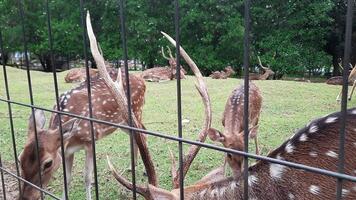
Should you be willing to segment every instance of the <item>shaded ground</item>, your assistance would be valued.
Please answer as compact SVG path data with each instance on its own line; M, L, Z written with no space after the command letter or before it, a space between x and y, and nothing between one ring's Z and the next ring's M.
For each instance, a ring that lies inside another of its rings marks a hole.
M5 172L2 174L4 175L5 191L6 199L11 200L17 199L18 195L18 182L16 178ZM9 164L3 163L3 164L7 170L8 170L11 172L16 174L16 171L15 166ZM2 182L1 175L0 177L0 200L3 200L4 198Z

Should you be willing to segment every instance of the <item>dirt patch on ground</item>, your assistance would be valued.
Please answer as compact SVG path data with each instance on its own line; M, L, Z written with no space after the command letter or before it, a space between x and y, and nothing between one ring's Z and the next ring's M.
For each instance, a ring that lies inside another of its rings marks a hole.
M18 181L16 178L9 174L4 171L3 173L4 177L6 199L10 200L14 200L17 199L18 195ZM14 165L3 163L4 168L9 171L15 174L16 174L16 169ZM0 200L3 200L4 198L2 182L1 175L0 177Z

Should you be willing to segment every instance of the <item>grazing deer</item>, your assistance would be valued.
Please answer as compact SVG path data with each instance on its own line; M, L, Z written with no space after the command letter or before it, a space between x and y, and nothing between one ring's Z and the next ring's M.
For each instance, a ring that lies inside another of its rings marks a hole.
M352 88L348 96L348 100L350 101L352 97L354 90L356 86L356 63L355 66L354 66L349 74L348 80L349 81L347 82L352 84ZM340 92L338 95L336 100L339 101L341 100L342 88ZM341 63L340 66L342 69ZM351 63L350 66L352 67Z
M93 168L93 153L90 128L90 123L86 120L78 120L72 117L65 115L61 115L62 131L65 149L64 150L65 158L61 157L60 141L59 118L58 114L52 114L48 129L44 129L46 119L42 111L36 110L35 115L35 123L32 115L29 121L29 126L28 137L24 149L19 157L22 177L35 185L39 185L39 170L41 174L42 185L45 187L55 172L59 167L62 159L65 159L66 166L65 170L67 177L67 184L68 186L72 178L71 174L74 158L74 153L81 149L85 149L86 156L85 163L85 177L86 199L91 199L91 188ZM126 82L121 79L121 70L115 71L108 73L103 59L98 50L93 32L91 28L90 20L88 18L88 32L92 53L99 70L100 76L91 80L92 108L93 118L119 124L128 125L128 120L127 103L124 89ZM61 95L60 100L60 110L71 113L87 117L89 116L88 97L86 81L79 86ZM142 78L131 75L129 75L132 101L131 103L133 115L133 126L139 128L144 128L142 121L142 108L144 104L145 83ZM134 134L134 138L137 145L135 148L135 154L137 154L137 148L139 148L141 156L144 161L147 174L151 177L155 177L155 170L149 153L147 148L146 139L142 134ZM118 128L109 125L93 122L95 140L98 140L114 132ZM38 199L40 195L39 191L27 184L24 184L21 199ZM37 158L34 128L34 122L36 125L38 135L39 153L39 158ZM154 185L158 184L156 180L150 178L149 182ZM41 170L38 169L38 159L41 165ZM127 80L124 75L122 79Z
M241 85L235 89L233 91L227 101L223 115L222 123L225 131L221 132L213 128L209 129L208 135L211 140L222 143L224 147L233 149L243 151L244 147L244 129L247 128L249 129L249 137L254 139L256 148L256 154L259 154L258 144L257 137L258 123L260 115L262 104L262 99L261 92L255 84L251 82L249 89L249 127L244 127L244 121L243 123L244 115L244 85ZM235 177L237 177L240 175L243 158L242 156L238 155L227 154L226 159L230 166L232 170Z
M142 71L141 77L147 81L156 82L162 82L172 80L176 78L176 58L173 56L171 51L169 47L167 47L167 52L168 50L169 57L165 56L164 50L163 46L161 50L162 54L163 58L164 58L169 61L169 67L156 67L149 69L148 69L143 72ZM182 66L181 65L180 71L180 75L181 79L185 79L186 77L185 76L186 72Z
M293 199L297 200L308 199L313 199L320 200L336 198L336 180L335 178L296 169L265 161L258 161L255 165L251 166L247 169L249 173L248 180L249 189L248 191L250 199L267 199L280 200ZM341 113L339 112L312 121L309 125L300 130L276 149L269 153L267 157L303 164L336 172L338 163L338 144ZM228 200L243 200L243 177L224 177L223 166L209 173L198 182L190 186L184 188L184 199L191 200L217 200L221 199ZM356 107L347 111L345 150L345 173L352 176L356 176L356 160L353 159L356 148ZM169 191L150 184L146 186L136 185L136 191L148 200L176 200L180 199L179 186L173 184L173 190ZM347 199L351 200L356 199L356 183L344 180L342 193L343 199ZM108 164L116 180L125 187L132 191L132 183L127 180L117 172L108 157ZM199 136L199 139L207 133L211 124L206 122L212 120L207 118L208 114L208 104L204 101L206 107L205 124L203 130ZM197 75L199 72L194 63L185 52L183 48L180 47L181 54L184 59L188 60L193 71ZM197 76L199 83L198 89L204 100L201 88L206 88L203 81ZM189 169L192 159L189 163L183 162L183 169ZM174 40L168 36L164 35L174 44ZM196 149L189 152L196 156ZM173 162L172 173L175 169L175 162Z
M258 57L259 66L265 71L264 74L260 75L261 74L250 73L249 76L249 80L267 80L267 79L275 74L271 69L263 66L259 56Z
M235 72L232 68L231 66L227 66L224 70L225 71L216 71L212 73L209 77L211 77L213 79L228 79L226 78L233 76L231 75L235 74Z
M292 168L277 164L264 161L259 161L248 168L249 199L298 200L311 199L315 200L336 199L336 178ZM341 113L337 112L321 118L314 120L307 126L301 129L293 136L276 149L269 153L268 157L286 161L298 163L331 171L338 172L338 159L340 122L341 118ZM224 178L218 169L210 173L196 184L184 188L184 199L191 200L217 200L221 199L228 200L243 200L243 177L235 178L232 177ZM356 161L354 158L354 153L356 149L356 107L347 111L345 150L345 174L352 176L356 176ZM149 200L159 200L163 199L176 200L180 199L179 189L168 191L149 184L147 186L137 185L137 192ZM343 184L342 195L343 199L350 200L356 199L356 183L344 179ZM116 179L128 189L132 189L132 185L115 170L110 162L109 165Z

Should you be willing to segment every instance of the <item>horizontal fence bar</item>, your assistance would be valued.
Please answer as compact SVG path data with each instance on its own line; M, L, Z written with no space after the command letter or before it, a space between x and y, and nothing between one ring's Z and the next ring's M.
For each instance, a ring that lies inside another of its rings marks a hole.
M8 174L25 183L42 192L57 200L61 200L62 199L55 196L55 195L49 192L38 186L33 184L30 182L26 180L21 177L20 177L13 173L3 167L0 167L0 170Z
M34 108L49 112L56 113L73 117L80 119L86 120L90 120L94 122L112 126L119 128L130 130L166 139L185 143L199 146L204 147L210 149L217 150L222 152L235 154L237 155L246 156L254 159L261 160L290 167L320 174L337 178L344 179L349 181L356 182L356 176L352 176L345 174L335 172L314 167L307 166L305 165L287 161L275 159L270 157L262 156L235 150L213 145L212 144L204 143L176 137L162 133L151 131L141 129L127 126L125 125L121 125L110 122L105 121L73 114L71 113L47 109L32 105L11 101L1 98L0 97L0 101L7 102L18 105L27 107Z

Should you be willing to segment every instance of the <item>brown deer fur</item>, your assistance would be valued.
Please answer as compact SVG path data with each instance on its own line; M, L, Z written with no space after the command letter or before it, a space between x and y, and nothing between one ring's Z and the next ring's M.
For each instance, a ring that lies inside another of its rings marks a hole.
M231 66L227 66L224 70L225 71L216 71L212 73L209 77L211 77L213 79L228 79L226 78L233 76L231 75L235 74L235 72L232 68Z
M262 98L261 93L259 89L254 83L250 82L249 87L249 127L244 127L244 85L241 85L234 89L227 101L223 115L222 123L225 131L221 132L213 128L210 129L208 134L211 140L222 143L224 147L233 149L243 151L244 147L244 130L245 128L249 129L249 137L255 139L256 153L259 154L257 141L257 137L258 123L260 115L262 104ZM235 177L238 177L240 175L243 158L242 156L236 155L227 154L226 159L233 171Z
M256 164L248 168L249 174L248 180L249 186L249 199L264 200L303 200L310 199L317 200L336 199L336 178L287 167L265 161L258 161ZM337 172L338 160L339 138L341 113L337 112L313 121L307 126L299 130L289 139L276 149L269 153L268 157L298 163L331 171ZM221 199L228 200L243 200L243 176L236 179L231 177L222 179L219 175L216 181L211 181L204 183L195 184L184 188L184 199L191 200L217 200ZM356 161L353 154L356 150L356 107L347 111L345 150L345 174L352 176L356 176ZM148 187L138 186L138 192L143 195L146 199L153 199L158 200L162 199L179 200L179 189L169 191L150 185ZM356 199L356 183L344 179L342 193L343 199L348 200Z

